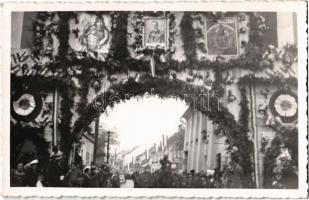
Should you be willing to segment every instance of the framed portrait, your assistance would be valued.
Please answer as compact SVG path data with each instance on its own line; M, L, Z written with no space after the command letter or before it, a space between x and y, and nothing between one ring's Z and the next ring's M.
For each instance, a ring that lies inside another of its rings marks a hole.
M169 35L168 19L166 18L144 18L143 35L143 47L146 48L163 48L168 47L168 33Z
M224 18L216 21L212 20L206 18L205 22L206 42L207 54L210 56L238 56L239 54L237 25L237 21L235 17L230 17L228 18Z

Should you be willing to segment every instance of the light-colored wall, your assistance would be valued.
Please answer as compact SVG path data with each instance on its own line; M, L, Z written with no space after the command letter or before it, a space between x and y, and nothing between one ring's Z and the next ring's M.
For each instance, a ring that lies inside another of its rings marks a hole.
M294 13L289 13L285 12L283 13L277 13L277 20L278 38L278 46L281 47L285 46L287 43L292 44L296 43L297 37L297 35L295 35L295 29L297 29L296 27L295 20L293 15L297 15Z
M11 27L11 48L18 48L18 50L21 46L22 31L23 25L23 19L24 13L22 12L12 12L11 19L12 24Z
M83 160L83 164L88 165L90 165L93 159L94 143L84 136L83 136L81 140L81 153L82 153L81 155ZM88 155L88 160L87 157L87 153Z
M188 150L188 159L187 163L185 163L187 171L194 169L196 172L210 170L216 168L216 154L221 152L222 158L222 162L226 159L223 159L227 156L226 149L227 145L225 142L225 136L219 138L213 134L214 126L211 120L208 119L207 116L198 111L193 111L187 117L185 132L184 150ZM202 134L201 133L203 129L206 129L208 136L207 142L203 140Z

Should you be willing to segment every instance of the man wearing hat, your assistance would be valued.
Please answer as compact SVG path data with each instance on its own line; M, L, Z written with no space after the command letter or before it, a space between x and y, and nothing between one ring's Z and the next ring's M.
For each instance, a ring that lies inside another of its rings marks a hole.
M69 180L69 186L74 187L82 187L83 180L82 163L75 163L75 166L73 167L71 173L70 171Z
M25 182L25 184L26 186L35 187L36 185L37 180L38 176L39 173L37 172L39 171L38 168L39 161L36 159L34 160L33 160L27 164L26 164L24 168L26 173Z
M46 179L47 182L49 187L60 187L61 185L60 177L61 175L61 171L57 163L57 157L58 156L54 155L50 157L50 162L47 168Z
M109 179L111 175L109 171L109 167L107 165L103 164L101 165L101 169L99 173L97 174L99 187L107 187L108 179Z
M16 187L21 187L25 185L25 179L26 173L25 175L23 163L22 164L21 162L17 164L17 169L12 172L12 175L11 186Z
M93 162L90 167L90 179L89 181L90 187L99 187L99 180L97 174L97 169L95 164Z

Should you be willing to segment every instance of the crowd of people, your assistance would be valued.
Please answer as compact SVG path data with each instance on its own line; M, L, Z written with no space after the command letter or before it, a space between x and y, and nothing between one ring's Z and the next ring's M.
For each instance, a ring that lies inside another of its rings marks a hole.
M89 188L93 187L112 188L119 188L121 184L118 171L112 170L108 165L104 164L98 167L93 163L89 166L83 166L80 162L68 167L62 155L55 153L50 156L48 165L44 168L40 166L39 160L35 159L25 165L21 161L17 164L16 169L11 170L11 187L85 187ZM243 170L238 163L234 163L233 168L225 166L224 165L223 170L216 168L215 170L204 172L202 171L197 173L193 170L179 174L171 168L171 164L165 156L160 162L162 167L158 170L152 173L148 170L144 170L143 172L135 171L132 175L127 177L133 180L135 188L241 188L242 186Z
M34 160L26 165L24 167L23 163L18 163L17 168L11 171L11 186L14 187L85 187L89 188L94 187L112 187L116 188L120 187L119 173L117 172L112 173L110 169L107 165L102 165L99 167L93 164L89 166L83 168L83 165L79 163L72 166L70 169L66 170L63 168L61 159L51 158L50 162L46 169L44 170L40 168L38 160Z
M189 172L183 172L181 175L172 169L167 157L166 157L161 160L161 169L156 171L152 173L150 171L146 170L141 173L137 171L133 173L132 178L134 182L134 187L139 188L242 188L243 176L243 170L240 165L236 162L232 163L233 167L224 166L222 170L218 168L205 172L203 171L196 173L194 169Z
M24 159L22 159L17 163L16 168L11 170L11 186L14 187L116 187L120 187L120 182L119 175L118 171L112 172L109 166L104 164L98 167L93 163L89 166L85 166L80 162L78 162L69 167L65 158L59 150L55 148L51 154L47 165L40 162L39 159L34 159L26 164Z

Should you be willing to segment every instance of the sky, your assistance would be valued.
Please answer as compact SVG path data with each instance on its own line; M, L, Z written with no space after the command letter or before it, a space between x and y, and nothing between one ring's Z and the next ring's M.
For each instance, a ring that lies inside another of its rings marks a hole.
M103 124L104 129L115 131L119 134L119 138L120 146L116 147L118 152L122 150L128 150L138 145L142 151L151 147L155 143L159 144L163 134L170 136L178 130L178 125L181 124L181 117L186 110L187 107L184 101L178 100L172 98L166 99L161 99L155 96L150 96L139 99L133 98L125 102L117 104L112 108L108 108L106 112L100 116L100 124Z

